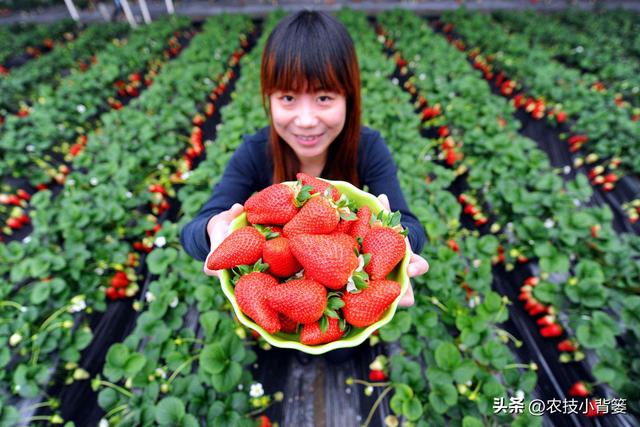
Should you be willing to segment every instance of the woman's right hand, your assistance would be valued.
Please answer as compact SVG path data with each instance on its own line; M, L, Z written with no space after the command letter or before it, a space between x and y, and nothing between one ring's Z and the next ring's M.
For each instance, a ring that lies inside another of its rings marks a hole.
M221 212L210 219L207 225L207 232L209 236L211 244L209 255L214 251L227 236L229 232L230 223L244 211L244 206L236 202L229 210ZM205 260L203 269L204 273L211 276L215 276L219 278L220 270L211 270L207 268L207 264L208 256Z

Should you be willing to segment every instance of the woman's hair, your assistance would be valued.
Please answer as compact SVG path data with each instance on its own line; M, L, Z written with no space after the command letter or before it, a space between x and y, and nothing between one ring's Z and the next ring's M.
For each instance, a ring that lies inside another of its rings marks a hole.
M261 70L261 88L263 105L269 116L269 96L276 91L328 90L337 92L346 97L346 118L344 128L329 147L326 164L323 171L323 178L348 181L359 187L359 183L357 171L357 150L360 137L361 111L359 66L353 42L346 28L335 18L324 12L304 10L286 17L280 21L270 34L263 51ZM273 175L273 183L296 179L295 174L299 172L300 162L294 152L277 133L271 122L270 137L274 168Z

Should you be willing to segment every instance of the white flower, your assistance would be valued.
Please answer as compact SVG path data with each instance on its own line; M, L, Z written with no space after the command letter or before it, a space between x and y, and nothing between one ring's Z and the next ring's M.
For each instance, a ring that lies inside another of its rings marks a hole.
M179 301L179 300L176 296L169 304L169 306L172 308L174 308L178 305Z
M260 397L264 395L264 392L263 387L261 383L255 383L251 385L249 395L254 398L256 398Z
M584 50L583 46L580 45L576 47L575 50L576 53L582 53Z
M375 75L376 77L380 77L381 75L381 74L380 70L376 70Z
M380 43L384 43L385 41L385 36L381 35L378 35L377 39Z
M422 158L426 161L430 161L432 160L432 156L430 155L426 155Z
M214 59L219 60L221 57L219 50L218 52L217 50L214 54Z
M424 73L421 73L419 76L419 80L425 80L426 76Z
M472 263L474 267L474 268L478 269L481 264L481 260L479 259L474 259Z
M92 186L96 186L98 183L98 179L95 177L91 177L89 182Z
M574 206L578 207L581 206L581 203L579 199L573 199L573 202Z
M563 172L566 176L567 175L571 172L571 167L569 165L565 165L563 168Z
M77 111L82 114L82 113L86 112L86 106L82 104L79 104L77 107Z
M94 269L94 272L98 275L103 275L104 271L102 268L98 267Z
M553 228L555 224L553 220L550 218L549 218L545 220L544 225L545 228L549 229Z
M9 339L9 343L12 347L17 345L22 341L22 337L20 334L16 333L14 333Z
M158 367L155 371L155 375L161 378L166 378L166 373L163 369L159 368Z
M222 124L220 123L219 122L216 126L216 131L220 131L222 128Z
M31 152L33 152L35 149L34 145L30 144L26 146L26 151Z
M68 186L74 186L75 184L75 180L73 179L68 179L66 182Z
M191 173L190 171L185 171L187 172L182 173L182 179L184 180L186 180L190 177Z
M473 309L475 307L480 303L479 298L478 296L473 296L475 297L470 298L468 302L468 306Z
M524 399L525 395L524 391L522 390L517 390L515 394L516 398L520 400L520 399Z
M127 198L131 198L133 195L131 191L127 191L125 194L125 195Z
M394 85L398 85L399 83L399 82L398 78L394 77L395 78L391 78L393 79L391 80Z
M87 306L86 304L84 295L76 295L78 296L74 296L71 300L71 304L68 310L70 313L77 312L84 310Z
M243 390L243 384L239 384L238 386L238 390Z
M154 245L160 248L166 245L166 239L164 236L160 236L156 238L154 242Z
M103 419L100 419L98 427L109 427L109 423L106 419L102 418Z
M167 161L171 160L171 157L169 155L165 155L164 158L165 161Z
M206 76L203 80L203 81L207 86L211 85L212 81L207 77Z
M164 164L161 163L157 165L157 169L160 170L164 168Z
M30 242L31 240L31 236L25 236L27 237L23 238L22 242L25 243L25 244Z

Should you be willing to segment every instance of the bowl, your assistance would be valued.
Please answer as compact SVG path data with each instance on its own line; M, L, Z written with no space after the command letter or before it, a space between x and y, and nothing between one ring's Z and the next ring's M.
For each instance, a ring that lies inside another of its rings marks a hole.
M410 257L410 248L407 241L407 251L405 256L387 278L398 282L401 286L401 293L387 309L378 321L364 328L358 328L351 326L349 330L340 340L314 346L303 344L295 339L300 335L281 332L273 334L267 332L253 321L241 311L236 301L232 281L232 272L228 269L222 271L220 280L223 292L231 303L236 316L243 325L257 332L271 345L275 347L294 349L310 354L317 355L341 348L355 347L362 343L375 331L390 322L396 311L400 299L408 288L410 281L406 272ZM361 190L347 182L325 180L333 185L343 194L359 206L368 205L374 215L385 208L380 201L373 195ZM246 218L246 213L243 213L230 223L230 232L234 231L249 224ZM284 182L284 184L292 185L296 182Z

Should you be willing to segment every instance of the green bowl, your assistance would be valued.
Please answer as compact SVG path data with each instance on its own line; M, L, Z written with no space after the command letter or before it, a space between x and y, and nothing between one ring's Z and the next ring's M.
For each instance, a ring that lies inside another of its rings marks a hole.
M231 270L223 270L220 281L224 293L231 303L238 319L245 326L256 331L270 344L275 347L295 349L307 353L316 355L342 348L354 347L362 343L375 331L391 321L396 311L400 299L408 288L410 281L406 272L410 257L410 253L408 249L404 258L387 277L392 280L397 281L401 286L401 293L384 313L380 320L364 328L356 328L351 326L349 330L340 340L324 344L312 346L303 344L297 340L300 334L290 334L281 332L274 334L270 334L244 314L240 309L235 299L234 290L231 280ZM359 189L348 182L325 180L336 187L352 201L355 201L358 206L368 205L374 215L385 208L376 197ZM230 232L249 224L246 218L246 213L242 213L230 225ZM295 182L284 182L288 185L293 185ZM408 243L406 248L410 249Z

